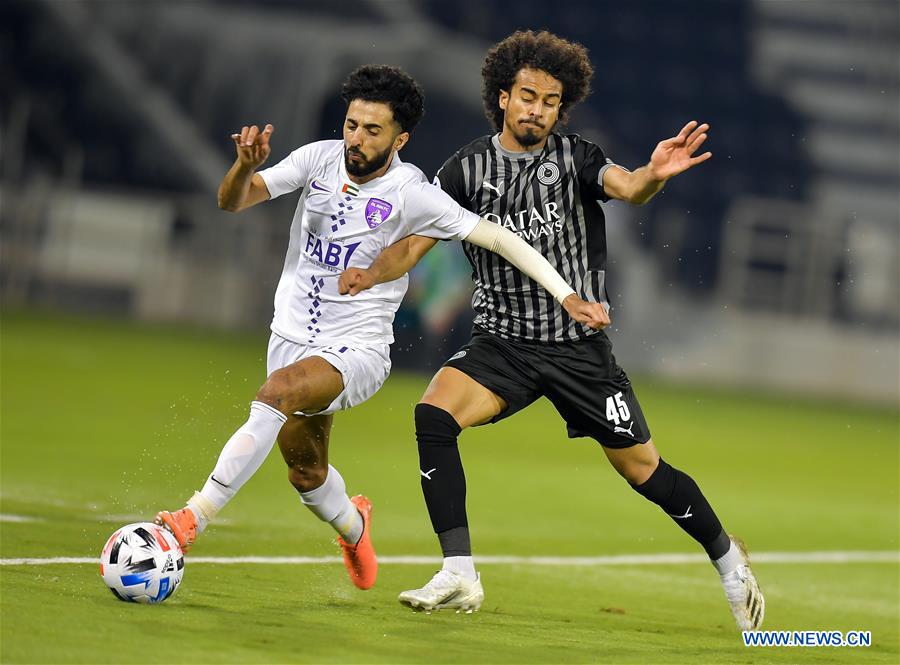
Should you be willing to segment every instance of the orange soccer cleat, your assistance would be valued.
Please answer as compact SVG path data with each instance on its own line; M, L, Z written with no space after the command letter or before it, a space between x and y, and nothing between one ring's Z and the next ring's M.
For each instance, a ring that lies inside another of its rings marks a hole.
M175 537L181 547L182 551L186 553L191 547L196 539L197 533L197 522L193 512L190 508L186 507L175 512L161 511L156 516L155 522L168 528Z
M364 525L363 533L357 545L351 545L339 536L337 540L342 549L343 559L351 580L356 587L363 590L371 588L375 583L377 575L378 565L375 551L370 538L372 502L363 495L358 495L349 499L359 511L363 519Z

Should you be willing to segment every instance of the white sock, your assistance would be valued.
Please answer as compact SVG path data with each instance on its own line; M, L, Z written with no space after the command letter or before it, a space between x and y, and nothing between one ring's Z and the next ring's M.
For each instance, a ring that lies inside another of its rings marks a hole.
M188 505L197 519L198 532L202 532L210 521L233 497L242 486L258 469L271 451L279 431L288 418L276 409L262 402L252 401L248 421L233 434L222 450L212 473L201 491L197 493L188 501Z
M187 501L187 506L195 516L197 532L202 533L205 529L210 521L214 518L219 509L208 499L198 492L195 492L193 496Z
M302 502L321 520L329 523L342 537L347 543L357 544L363 534L364 522L357 508L351 503L347 494L344 480L339 473L333 466L329 465L325 482L319 487L308 492L301 492L300 497Z
M469 581L473 581L477 579L477 575L474 564L474 560L472 556L453 556L449 557L444 557L442 569L452 572L460 576Z
M721 558L711 561L722 577L723 577L735 571L739 565L743 565L743 560L739 551L733 542L732 542L728 551Z

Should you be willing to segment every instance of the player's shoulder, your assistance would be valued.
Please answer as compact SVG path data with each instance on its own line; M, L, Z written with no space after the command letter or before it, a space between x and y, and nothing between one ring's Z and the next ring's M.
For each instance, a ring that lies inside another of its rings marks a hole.
M478 138L463 146L448 157L439 169L437 175L438 179L445 183L461 178L465 160L474 155L485 154L493 150L491 135L487 135Z
M426 181L427 183L427 178L422 170L416 165L409 162L401 162L391 169L391 175L397 179L398 183L406 184L411 182Z
M601 147L595 143L575 133L569 133L567 134L552 134L558 146L563 146L563 154L567 153L571 156L573 168L580 169L587 165L597 163L601 163L605 161L605 154ZM553 145L550 150L554 150Z
M446 160L445 165L454 162L460 162L464 159L473 155L483 154L493 150L491 135L485 135L474 140L458 149Z
M298 169L305 169L310 168L314 165L332 165L342 154L343 141L337 140L322 140L301 145L292 150L285 158L284 163L291 164Z
M320 156L327 156L336 153L342 154L343 150L343 140L327 139L308 143L300 146L297 150Z
M412 189L419 189L424 185L429 185L428 179L422 170L417 166L409 162L400 162L390 169L389 176L393 182L396 189L402 194Z
M434 196L435 187L420 168L413 164L404 162L389 170L392 186L397 193L404 208L408 206L415 206Z
M576 133L569 133L565 134L554 134L554 135L558 141L567 143L573 150L576 149L588 151L593 150L601 150L600 146Z

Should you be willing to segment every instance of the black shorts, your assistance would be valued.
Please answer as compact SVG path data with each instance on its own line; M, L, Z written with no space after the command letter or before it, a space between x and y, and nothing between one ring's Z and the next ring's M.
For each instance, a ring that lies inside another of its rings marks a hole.
M507 408L490 422L496 422L510 416L544 396L549 399L566 422L569 437L591 437L609 448L625 448L650 440L649 429L625 371L616 364L609 338L601 331L586 339L572 342L546 343L507 340L476 328L470 341L444 364L463 372L507 402Z

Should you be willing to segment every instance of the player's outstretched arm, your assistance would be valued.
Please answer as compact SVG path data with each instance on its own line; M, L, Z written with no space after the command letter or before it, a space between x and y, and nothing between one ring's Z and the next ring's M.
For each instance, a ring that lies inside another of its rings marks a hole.
M660 142L653 152L649 163L633 172L629 172L619 168L608 168L604 173L603 186L607 195L613 198L640 205L647 202L661 190L667 180L707 160L713 155L709 151L697 156L693 156L706 140L709 125L691 121L684 126L678 135Z
M509 230L486 220L482 219L465 239L468 242L485 248L502 256L522 272L536 281L552 294L574 320L596 330L607 327L611 322L608 313L603 304L585 301L579 297L571 287L542 255L530 245Z
M342 272L339 278L339 293L353 296L378 284L398 279L408 272L436 243L437 239L416 235L410 235L385 248L368 269L358 268L350 268Z
M243 127L241 132L230 135L236 147L236 160L223 179L218 192L218 204L221 209L233 212L238 212L270 198L269 192L261 176L254 171L263 164L270 154L269 140L275 128L269 123L261 132L256 125Z

